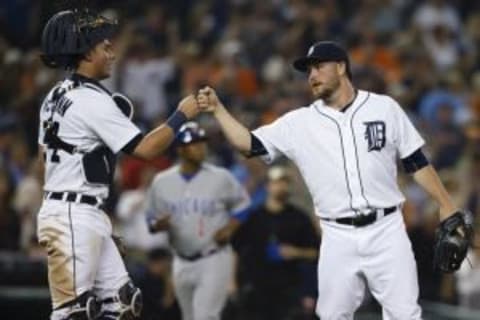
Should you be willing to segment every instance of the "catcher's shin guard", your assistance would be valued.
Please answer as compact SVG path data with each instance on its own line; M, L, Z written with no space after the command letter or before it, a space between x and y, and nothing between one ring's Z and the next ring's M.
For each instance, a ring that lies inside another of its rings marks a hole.
M143 305L142 293L139 288L135 287L132 282L128 282L118 290L118 292L115 296L103 300L103 303L110 305L102 314L102 319L109 320L128 320L139 319Z
M55 310L67 309L66 316L62 319L67 320L93 320L97 319L100 315L101 307L101 303L91 292L87 291L81 295L77 298L63 305Z

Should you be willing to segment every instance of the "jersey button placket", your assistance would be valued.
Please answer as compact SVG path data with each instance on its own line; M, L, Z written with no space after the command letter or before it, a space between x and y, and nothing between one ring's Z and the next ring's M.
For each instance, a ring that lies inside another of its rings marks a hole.
M347 172L349 176L354 174L354 167L350 164L352 164L352 150L351 150L353 146L351 139L352 138L350 133L349 126L349 119L347 116L343 116L341 120L341 130L342 138L344 142L346 159L347 163Z
M359 208L360 204L361 191L358 178L358 173L356 164L355 145L354 147L353 137L352 133L350 129L350 117L345 116L342 122L342 137L344 140L345 149L345 153L347 168L346 168L349 181L352 193L352 202L354 208Z

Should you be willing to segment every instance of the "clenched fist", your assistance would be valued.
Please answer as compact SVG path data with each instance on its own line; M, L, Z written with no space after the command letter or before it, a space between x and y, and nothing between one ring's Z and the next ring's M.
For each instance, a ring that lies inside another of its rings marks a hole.
M200 111L198 105L194 95L189 95L180 101L178 105L178 110L179 110L184 113L187 118L190 119L194 118L199 112Z
M202 112L215 112L218 108L223 107L223 106L216 94L215 90L207 86L199 90L197 97L197 101L199 110Z

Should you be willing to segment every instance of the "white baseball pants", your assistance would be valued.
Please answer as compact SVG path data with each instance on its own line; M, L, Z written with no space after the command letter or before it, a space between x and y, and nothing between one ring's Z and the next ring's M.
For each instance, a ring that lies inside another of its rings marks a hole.
M59 200L44 200L38 216L38 227L37 231L40 244L48 251L48 275L50 291L54 310L51 316L52 320L61 319L66 311L61 309L55 310L60 306L74 299L83 293L89 290L101 299L114 296L123 285L129 281L129 277L117 248L111 237L112 227L109 219L103 211L90 205L67 202Z
M402 215L397 211L367 226L357 228L332 222L321 221L322 235L318 269L318 278L319 294L316 311L321 320L352 320L356 310L362 303L366 287L382 306L384 320L414 320L421 319L421 310L417 302L419 292L416 265L410 241L407 235Z

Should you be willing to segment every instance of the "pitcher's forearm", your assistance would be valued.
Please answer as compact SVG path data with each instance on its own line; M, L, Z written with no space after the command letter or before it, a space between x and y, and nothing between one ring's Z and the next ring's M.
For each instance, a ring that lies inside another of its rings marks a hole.
M415 172L413 176L415 181L437 202L440 208L440 219L442 220L446 218L456 211L457 209L452 200L449 194L445 188L438 175L435 169L430 165L429 165Z
M251 134L249 130L242 124L238 121L228 112L224 106L220 106L215 110L214 115L221 127L223 132L227 138L230 143L240 152L245 155L249 154L251 150Z

